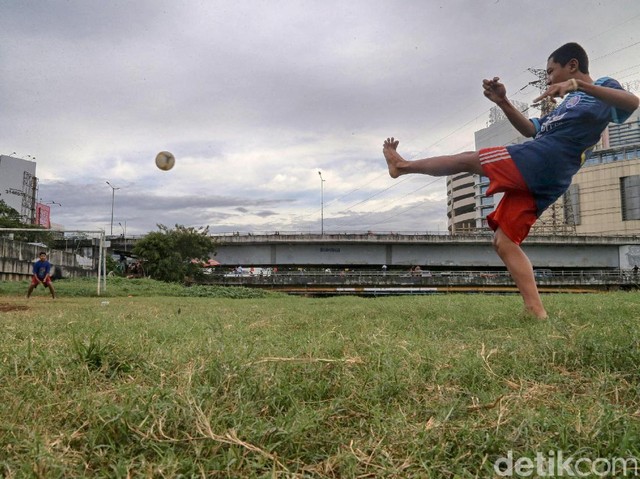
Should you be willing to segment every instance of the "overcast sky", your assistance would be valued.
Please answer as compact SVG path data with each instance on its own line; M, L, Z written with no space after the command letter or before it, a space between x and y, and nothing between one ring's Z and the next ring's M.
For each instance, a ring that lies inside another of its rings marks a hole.
M591 77L611 76L624 83L640 80L640 1L421 0L405 1L128 0L1 0L0 5L0 153L36 160L40 199L52 204L51 220L69 229L110 229L112 191L106 181L119 188L115 193L113 234L139 234L156 229L156 224L210 227L213 232L321 231L321 170L324 181L324 231L444 231L446 227L446 180L423 176L390 179L380 150L387 135L400 138L400 152L412 158L474 149L473 132L486 126L491 105L482 95L481 79L500 75L512 99L530 103L538 91L526 85L535 78L526 68L544 68L550 52L567 41L579 41L591 55ZM169 173L156 169L153 158L161 149L175 153L176 165Z

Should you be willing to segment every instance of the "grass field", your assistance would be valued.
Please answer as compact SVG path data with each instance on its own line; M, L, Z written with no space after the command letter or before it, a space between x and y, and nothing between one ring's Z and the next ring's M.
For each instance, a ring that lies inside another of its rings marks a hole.
M539 453L588 458L640 458L640 293L544 296L551 319L543 323L523 317L518 296L454 295L373 298L339 297L318 299L266 294L239 289L186 288L143 280L110 282L106 297L94 297L94 282L58 282L59 299L52 301L40 287L29 301L23 298L28 283L0 283L0 473L5 477L139 477L488 478L498 476L493 465L502 457L534 459Z

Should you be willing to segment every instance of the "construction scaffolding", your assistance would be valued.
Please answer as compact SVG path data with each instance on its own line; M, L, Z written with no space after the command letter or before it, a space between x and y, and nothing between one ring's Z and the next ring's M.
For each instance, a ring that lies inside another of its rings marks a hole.
M32 175L29 171L24 171L23 176L23 181L21 197L22 197L20 214L24 222L30 224L34 224L36 215L35 216L38 182L38 178Z

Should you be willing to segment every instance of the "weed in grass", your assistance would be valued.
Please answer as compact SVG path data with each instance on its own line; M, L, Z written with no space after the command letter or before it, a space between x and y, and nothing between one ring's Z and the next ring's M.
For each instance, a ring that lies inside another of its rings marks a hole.
M77 360L91 371L98 371L109 377L113 377L118 374L132 372L135 361L133 358L118 351L118 348L111 342L101 339L99 332L95 332L90 336L88 340L82 341L73 338L72 343L72 349Z

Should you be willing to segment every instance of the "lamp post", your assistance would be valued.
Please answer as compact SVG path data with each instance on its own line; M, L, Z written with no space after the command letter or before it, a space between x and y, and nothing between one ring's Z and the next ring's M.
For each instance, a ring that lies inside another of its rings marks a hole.
M321 181L321 236L325 235L324 234L324 183L325 181L322 176L321 171L318 171L319 176Z
M106 181L106 183L112 190L111 214L111 218L110 235L113 236L113 223L114 207L115 191L121 188L117 187L116 187L112 185L109 181Z

